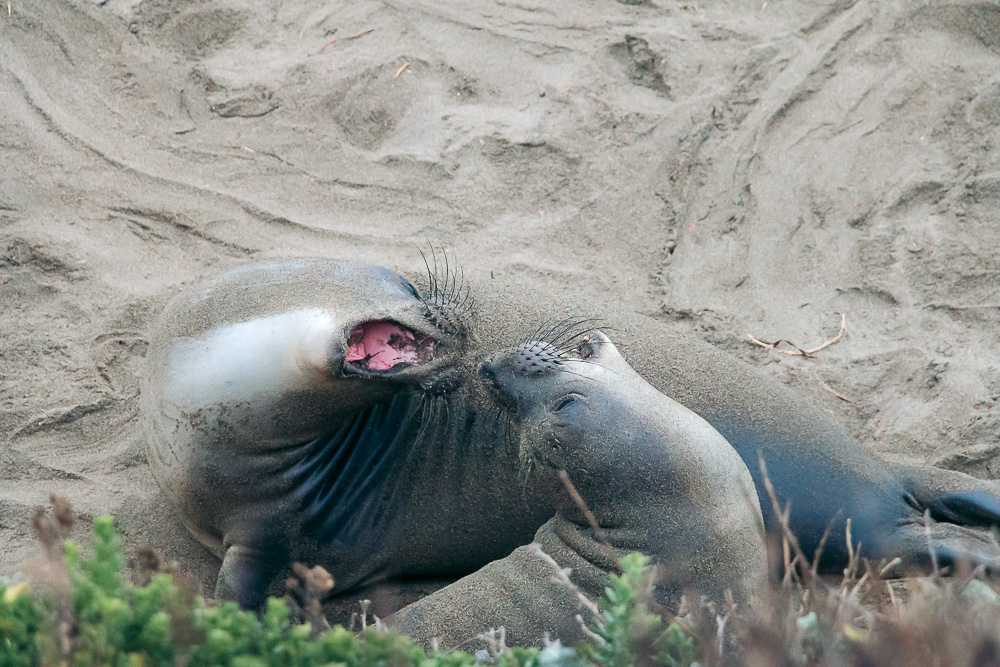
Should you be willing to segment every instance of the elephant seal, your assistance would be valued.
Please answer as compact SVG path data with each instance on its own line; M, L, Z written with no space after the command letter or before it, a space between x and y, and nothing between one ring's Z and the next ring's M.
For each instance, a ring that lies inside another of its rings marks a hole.
M463 381L469 348L468 297L451 269L430 271L423 293L391 270L356 262L306 259L250 265L230 272L178 296L165 308L150 342L141 408L148 458L155 479L194 536L224 560L214 595L252 608L261 604L270 583L294 560L322 564L334 574L337 593L398 577L457 578L525 543L554 510L549 506L521 501L516 459L490 450L488 442L503 443L494 421L465 407Z
M553 567L568 568L574 585L592 600L602 593L621 556L637 550L649 556L654 567L653 601L673 611L685 592L723 603L728 590L739 605L750 605L768 586L763 520L750 473L730 444L701 417L656 390L630 367L606 335L596 329L578 337L570 350L543 340L529 341L483 365L481 370L511 422L510 434L523 465L533 477L532 494L546 494L558 508L556 516L540 528L533 543L404 609L386 621L400 631L428 644L435 637L447 648L463 645L489 629L503 626L510 645L541 645L545 634L568 643L583 638L576 616L583 608L574 591L555 580ZM571 485L560 484L560 474L572 480Z
M245 266L180 294L168 305L151 335L140 409L149 462L156 480L193 534L223 559L215 596L257 607L271 582L294 560L324 565L336 579L335 595L393 579L457 579L527 543L557 508L522 488L516 455L487 407L493 403L477 370L490 355L535 337L524 335L541 322L588 313L612 324L627 361L655 388L703 417L735 447L753 476L767 529L775 529L776 517L764 487L758 457L765 461L780 504L791 503L791 526L806 554L813 554L830 529L819 570L838 573L847 561L845 523L852 518L852 538L873 558L901 557L925 567L929 559L922 512L951 523L936 524L941 559L971 554L981 561L992 560L999 550L968 531L1000 523L997 484L948 471L891 466L870 455L834 421L796 393L703 341L677 334L662 322L634 313L598 309L572 295L488 278L462 286L451 269L429 271L420 289L387 268L327 259L297 259ZM559 328L572 335L574 319ZM470 287L477 309L469 309Z
M490 321L494 330L516 321L523 331L536 322L563 319L572 324L583 314L614 328L615 340L631 367L658 390L698 414L722 434L742 458L753 477L767 530L780 535L781 527L760 465L763 460L780 509L790 508L789 525L807 557L818 558L818 572L840 574L848 561L847 520L851 519L852 550L874 560L901 557L903 568L930 572L932 557L942 566L958 560L995 565L1000 561L1000 550L989 534L991 527L1000 525L1000 484L933 467L891 464L871 454L832 418L801 395L731 355L699 339L680 334L661 321L634 312L618 310L578 299L573 293L532 292L528 286L494 280L487 289L477 291L478 319ZM585 324L565 330L568 338L593 325ZM927 536L924 515L927 511L934 522Z

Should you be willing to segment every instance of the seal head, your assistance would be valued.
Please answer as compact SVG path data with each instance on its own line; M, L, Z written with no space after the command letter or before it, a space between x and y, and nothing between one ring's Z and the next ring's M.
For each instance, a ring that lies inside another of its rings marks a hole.
M603 332L596 330L578 334L574 340L554 343L533 340L482 366L482 371L513 420L520 461L530 475L551 489L563 486L567 477L581 498L561 488L555 500L561 518L599 541L603 539L623 554L636 549L652 557L661 569L662 600L676 602L681 592L692 589L721 601L724 590L731 589L738 600L746 600L767 581L762 517L751 475L735 450L707 421L655 389L628 364Z
M262 598L266 582L292 558L328 564L335 560L338 587L348 588L413 567L419 575L449 566L423 565L417 557L407 563L381 551L387 563L371 555L373 544L384 539L420 546L405 524L421 522L420 510L409 515L400 507L409 501L433 511L426 499L413 500L422 487L400 483L416 475L434 488L447 473L416 472L425 463L411 455L417 447L449 446L466 440L438 415L449 394L459 391L470 337L465 321L469 301L452 274L432 276L422 292L391 270L356 262L306 259L251 265L230 272L179 296L166 307L152 338L141 400L148 458L156 480L195 536L225 559L216 594L254 607ZM512 537L508 549L527 538L544 517L530 520L524 537ZM471 547L466 552L474 563L481 558Z

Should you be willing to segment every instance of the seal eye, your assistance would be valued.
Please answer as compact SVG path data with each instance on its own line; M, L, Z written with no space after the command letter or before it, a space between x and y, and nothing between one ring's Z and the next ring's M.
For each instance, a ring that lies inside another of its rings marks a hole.
M557 412L564 410L564 409L573 405L576 403L576 399L573 397L566 397L555 407L554 411Z
M403 279L404 286L409 293L415 298L419 299L420 298L419 294L414 286L407 280Z

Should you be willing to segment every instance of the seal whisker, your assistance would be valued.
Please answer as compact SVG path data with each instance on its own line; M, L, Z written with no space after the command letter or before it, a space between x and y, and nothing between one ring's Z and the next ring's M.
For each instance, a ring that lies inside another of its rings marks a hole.
M563 367L561 367L559 372L568 374L576 376L589 381L593 381L593 378L583 374L574 372L567 369ZM571 359L571 361L578 361L580 360ZM583 362L586 363L594 363L592 362ZM617 375L621 374L615 373Z
M459 262L457 271L460 271L460 275L457 275L459 289L457 293L457 297L461 297L461 290L465 286L464 265Z
M566 321L567 320L558 320L554 321L546 320L542 320L537 327L524 342L527 343L534 343L544 339L549 333Z
M512 417L508 412L505 417L507 417L505 425L504 437L506 450L510 451L515 448L516 443L514 443L512 436L513 428Z
M564 318L556 321L545 321L541 322L534 332L524 339L522 345L530 345L532 349L539 349L543 346L548 345L553 345L552 341L558 339L566 331L570 330L580 322L573 322L573 318Z
M434 294L434 302L436 305L440 305L440 292L439 265L436 252L433 245L431 245L430 249L433 265L435 279Z
M436 292L436 278L433 273L429 262L425 254L422 249L418 247L418 251L423 259L427 273L428 289L430 291L432 300L433 300L433 296Z
M459 287L459 278L458 267L456 266L451 269L451 288L448 297L448 302L453 304L455 301L456 291ZM446 268L447 266L447 258L446 260Z
M577 363L600 366L606 371L622 378L622 373L612 368L609 368L599 362L589 360L573 358L567 358L565 362ZM565 369L564 365L559 371L570 373L574 375L579 375L579 374ZM588 376L588 379L593 379Z
M473 308L472 291L465 281L464 270L464 265L460 263L459 266L461 271L460 282L460 287L457 294L456 301L453 307L458 314L463 315L471 312Z
M444 276L444 284L442 294L442 303L446 303L450 301L449 284L452 278L449 264L449 260L447 250L443 249L442 248Z
M501 415L503 412L502 406L496 405L492 411L494 426L495 432L503 435L505 431L504 425L501 420ZM504 445L506 445L506 441L504 438Z
M534 333L531 342L535 342L551 344L567 331L577 324L572 317L566 317L561 319L548 322L543 322L541 327Z
M543 341L552 344L553 340L557 340L564 332L570 329L578 323L572 322L573 318L565 318L555 323L542 334L537 337L536 340ZM558 334L554 333L558 330Z
M599 327L601 321L596 318L585 318L575 323L560 333L560 339L549 341L553 346L559 349L569 345L575 340L584 335L589 331ZM580 330L573 334L573 329L582 325L587 325Z
M564 333L562 338L558 340L550 341L556 348L561 347L569 344L580 337L595 329L601 329L601 320L594 318L586 318L573 325L574 327L582 325L587 325L574 333L572 331L572 327ZM604 341L597 341L602 343Z
M456 280L456 276L450 264L450 259L446 250L443 250L444 264L445 284L442 299L443 303L453 303L453 296Z
M570 349L575 346L574 341L594 330L602 330L595 327L589 326L582 330L572 335L568 335L564 339L553 345L559 349ZM586 342L597 345L613 344L609 341L593 340L587 340L583 342Z
M445 395L439 396L439 401L442 405L444 410L444 420L443 427L446 431L450 424L450 416L449 403Z
M472 298L472 292L470 287L466 285L463 285L461 296L460 294L461 301L454 306L456 312L460 315L472 314L474 310L474 302Z
M526 335L519 343L517 347L528 345L529 343L533 343L539 340L540 334L547 325L548 322L542 321L531 334Z
M431 424L433 423L433 401L426 400L428 395L423 394L420 401L421 409L421 415L418 429L414 439L413 445L411 452L417 451L417 445L423 441Z
M527 504L530 479L534 463L533 459L530 457L525 458L519 457L521 465L520 464L519 481L521 482L522 494L522 501Z
M566 337L578 326L595 321L593 318L586 318L575 321L568 319L562 321L552 331L548 332L546 336L543 340L557 349L566 342ZM574 336L582 335L586 331L580 331ZM554 332L558 327L558 333Z
M430 432L437 435L433 441L437 445L438 453L434 455L434 460L439 463L443 463L443 454L447 449L447 438L440 437L440 433L444 428L441 418L442 412L442 396L432 396L429 402L431 406L431 415L430 422L428 426Z
M572 318L568 318L564 321L569 323L555 336L549 341L553 344L557 344L562 336L565 336L568 332L573 330L575 327L597 321L595 318L588 317L584 317L571 322Z

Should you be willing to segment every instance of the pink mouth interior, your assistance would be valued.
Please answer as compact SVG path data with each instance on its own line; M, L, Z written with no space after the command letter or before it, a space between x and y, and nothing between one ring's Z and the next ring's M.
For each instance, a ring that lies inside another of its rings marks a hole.
M349 334L346 362L365 370L382 371L388 370L400 364L419 364L428 362L433 358L434 340L430 337L419 334L387 319L361 323Z

